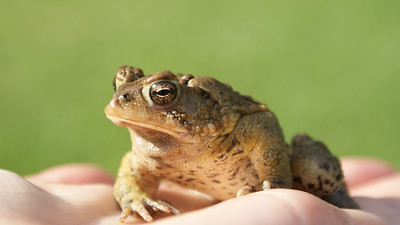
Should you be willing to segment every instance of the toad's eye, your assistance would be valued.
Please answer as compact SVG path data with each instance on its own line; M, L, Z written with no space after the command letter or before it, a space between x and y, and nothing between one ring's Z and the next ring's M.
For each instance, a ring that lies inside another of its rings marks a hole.
M167 81L160 81L151 85L149 92L150 97L152 101L156 104L160 105L164 105L169 103L173 101L177 96L178 92L178 89L174 83Z

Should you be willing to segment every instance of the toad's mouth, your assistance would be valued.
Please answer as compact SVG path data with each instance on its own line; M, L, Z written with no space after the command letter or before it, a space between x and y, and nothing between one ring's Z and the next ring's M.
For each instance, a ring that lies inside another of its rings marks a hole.
M185 134L187 134L187 130L183 128L179 129L180 128L174 128L174 129L163 127L159 125L155 125L148 122L145 123L140 121L136 121L125 119L120 118L113 116L106 115L108 119L109 119L115 124L119 126L126 127L129 129L138 130L142 129L147 130L151 130L155 132L153 133L164 133L184 142L190 143L194 143L194 140L191 141L190 138L184 138Z

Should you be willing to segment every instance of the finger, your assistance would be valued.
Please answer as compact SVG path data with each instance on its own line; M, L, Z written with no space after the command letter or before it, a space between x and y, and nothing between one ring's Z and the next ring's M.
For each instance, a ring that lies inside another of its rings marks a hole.
M394 168L386 163L379 160L368 158L343 158L342 161L342 166L347 184L351 189L354 187L370 181L381 177L388 176L395 173L396 171Z
M107 172L100 168L96 166L87 164L67 164L48 169L36 174L27 177L28 180L34 183L59 184L92 184L97 183L110 184L114 184L114 179Z
M360 196L367 196L373 198L400 198L399 185L400 187L400 173L397 173L392 175L386 176L377 180L374 182L370 182L364 185L360 185L356 187L358 188L353 189L353 193Z
M14 173L8 171L0 170L0 218L6 218L10 221L19 221L21 220L33 222L25 224L35 224L35 222L42 224L81 224L112 213L120 212L112 194L112 186L102 184L80 185L64 185L60 184L54 185L41 185L41 188L38 187Z
M89 221L94 218L97 218L116 212L120 213L120 209L116 202L112 193L112 186L108 185L101 184L79 185L64 185L58 184L56 185L51 185L47 187L44 187L47 191L69 203L69 204L73 210L73 215L77 218L79 218L80 223L84 222Z
M27 222L26 224L60 224L60 218L57 218L61 211L67 215L73 213L72 209L68 203L57 197L52 195L36 186L14 173L0 169L0 218L1 218L9 223L0 223L3 224L9 224L10 220L17 224ZM70 219L66 218L65 223L72 222Z
M398 172L397 174L386 176L373 182L369 182L368 184L358 186L354 189L352 191L355 196L362 196L360 197L356 197L357 202L360 204L362 209L369 212L379 215L383 218L388 218L389 221L394 222L391 224L396 224L400 219L400 200L400 192L397 190L400 185L400 175ZM361 197L363 196L369 196L367 197Z
M155 224L163 225L174 224L198 224L198 220L203 224L229 224L233 225L240 224L297 224L301 225L316 224L327 224L325 225L341 224L385 225L384 221L374 215L357 210L341 210L307 193L293 190L275 189L266 191L259 192L242 197L226 201L211 207L178 216L171 217L167 219L159 221Z

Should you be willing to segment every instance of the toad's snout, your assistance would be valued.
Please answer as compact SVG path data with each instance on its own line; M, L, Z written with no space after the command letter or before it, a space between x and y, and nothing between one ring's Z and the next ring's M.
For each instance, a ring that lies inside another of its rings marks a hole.
M128 84L124 84L116 91L108 105L106 106L105 110L105 114L108 116L118 116L121 114L125 114L130 113L136 109L140 108L141 104L142 106L145 101L141 95L141 88L139 87L132 87L132 85Z
M123 105L131 102L135 102L141 95L141 88L133 88L129 86L131 85L124 85L117 90L113 96L111 101L110 104L111 105L117 106L118 105L123 106Z

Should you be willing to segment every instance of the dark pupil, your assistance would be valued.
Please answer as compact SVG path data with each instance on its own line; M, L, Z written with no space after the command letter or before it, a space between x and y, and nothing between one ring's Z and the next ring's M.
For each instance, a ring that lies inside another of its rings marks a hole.
M164 89L157 91L157 95L162 96L166 96L171 93L171 91L167 89Z
M168 81L161 81L153 84L150 90L150 96L153 102L157 104L162 105L172 102L176 97L177 93L177 87L172 83Z

